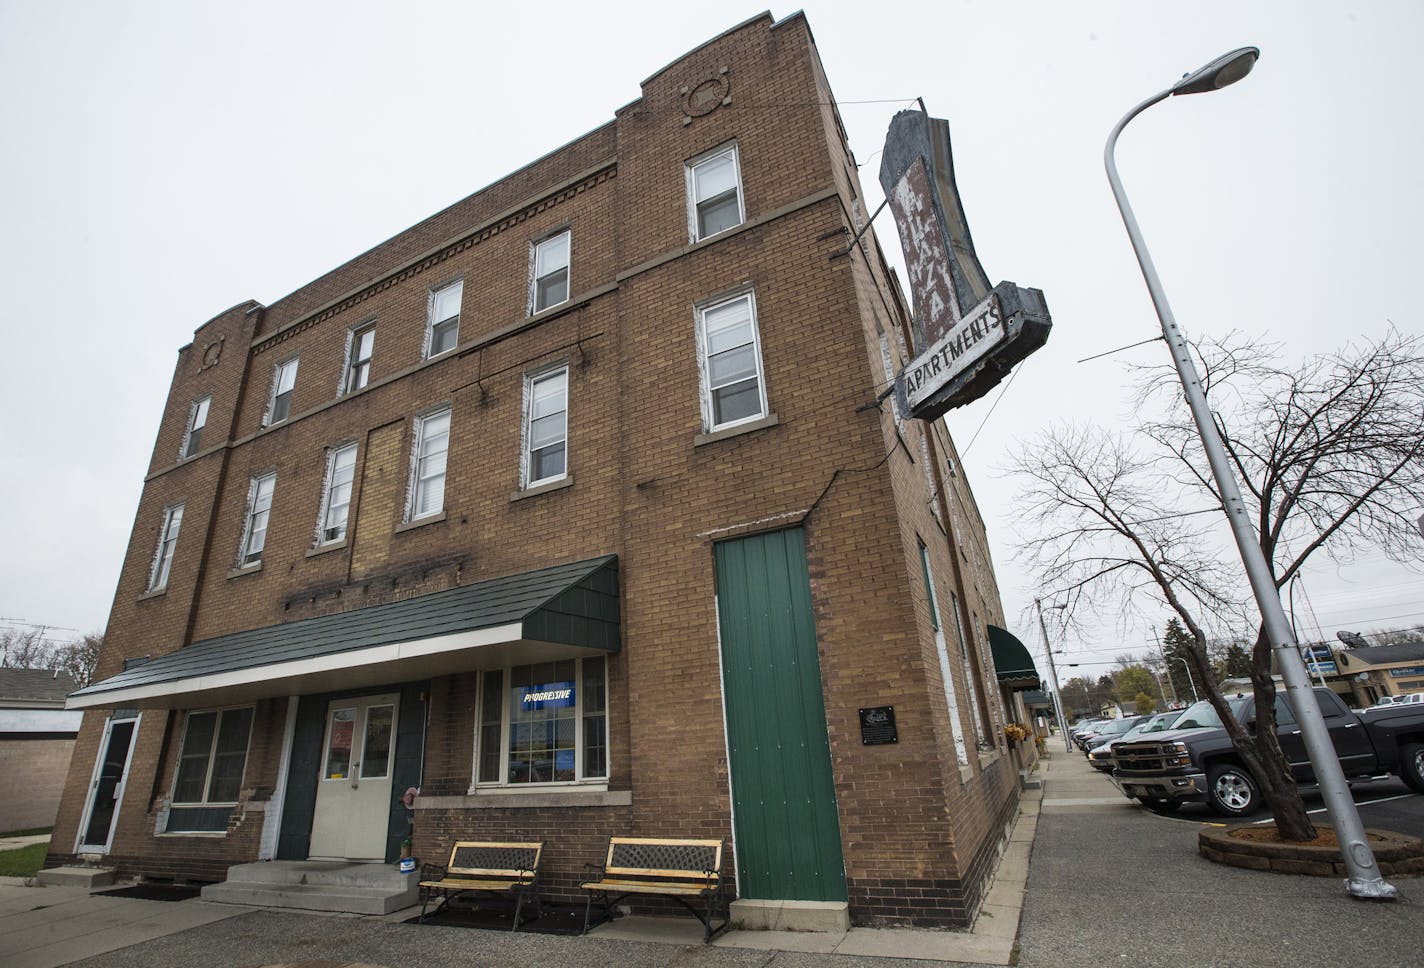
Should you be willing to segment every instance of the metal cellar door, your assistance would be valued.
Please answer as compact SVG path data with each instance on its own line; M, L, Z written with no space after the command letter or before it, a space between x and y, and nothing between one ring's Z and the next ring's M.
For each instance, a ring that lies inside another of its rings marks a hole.
M822 901L846 901L846 889L803 531L798 528L718 543L715 552L722 671L733 804L738 894L743 898Z

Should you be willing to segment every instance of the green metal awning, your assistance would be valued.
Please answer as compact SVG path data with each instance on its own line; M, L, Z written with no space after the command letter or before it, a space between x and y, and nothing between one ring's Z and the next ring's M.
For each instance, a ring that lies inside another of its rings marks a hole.
M1040 688L1041 680L1028 650L1020 640L1010 632L989 624L988 629L991 649L999 683L1016 691Z
M1031 690L1025 691L1022 697L1023 703L1026 708L1047 707L1052 708L1052 701L1046 692L1040 689Z
M488 580L400 601L234 633L197 642L138 665L69 695L65 708L111 707L174 708L247 702L254 699L386 685L476 669L619 651L620 641L617 557L612 555Z

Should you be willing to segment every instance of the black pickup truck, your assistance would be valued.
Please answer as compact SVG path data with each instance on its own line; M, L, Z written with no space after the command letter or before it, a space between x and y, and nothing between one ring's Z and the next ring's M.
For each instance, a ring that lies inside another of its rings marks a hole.
M1114 746L1114 780L1126 797L1137 799L1154 810L1168 813L1186 802L1206 802L1216 813L1233 818L1254 812L1261 804L1259 784L1241 762L1213 707L1204 700L1189 708L1172 730ZM1424 793L1424 706L1379 706L1356 715L1333 691L1317 687L1313 692L1347 780L1396 773L1413 790ZM1283 691L1276 695L1277 736L1298 783L1312 783L1315 779L1298 722ZM1239 695L1227 701L1235 717L1250 730L1255 724L1255 700L1253 695Z

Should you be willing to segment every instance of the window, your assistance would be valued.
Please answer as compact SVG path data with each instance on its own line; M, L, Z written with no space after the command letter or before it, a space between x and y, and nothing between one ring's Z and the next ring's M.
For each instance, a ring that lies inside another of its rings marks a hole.
M968 688L972 708L976 711L974 716L970 717L977 743L981 747L985 746L983 719L984 715L974 674L971 664L960 609L959 599L951 592L951 609L953 614L960 654L962 672Z
M506 786L603 780L608 777L607 692L603 657L563 660L483 672L479 691L480 708L477 720L476 776L478 784Z
M459 280L432 291L429 295L426 357L430 358L451 350L457 345L463 287L463 280Z
M767 413L763 384L757 331L755 301L752 293L748 292L701 308L698 313L700 368L704 425L710 431L762 417Z
M180 504L165 509L158 546L150 571L148 591L157 591L166 587L183 516L184 506Z
M346 537L348 515L352 492L357 444L352 443L328 450L324 491L322 500L317 544L324 544L341 541Z
M240 794L253 715L253 707L216 711L192 712L188 717L177 769L172 800L173 804L236 804Z
M295 357L275 365L273 379L272 392L269 402L264 426L269 426L283 421L289 416L292 396L298 367L299 360Z
M374 341L374 326L369 325L352 331L348 334L347 363L341 393L351 393L368 386Z
M239 564L239 568L261 563L275 483L275 473L269 473L252 479L249 492L247 518Z
M962 734L956 696L942 623L927 549L923 543L918 543L928 603L947 707L950 730L958 761L962 765L968 765L967 749Z
M744 220L744 214L737 145L732 144L714 150L688 163L686 173L689 208L689 235L692 243L741 224Z
M526 377L524 447L522 474L526 488L565 477L567 469L567 405L568 367L563 365L557 369Z
M569 297L570 231L564 231L534 245L531 255L531 287L530 314L535 313L567 301Z
M200 450L202 434L208 415L211 396L204 396L193 403L190 413L190 417L180 453L180 459L191 457Z
M407 520L414 520L438 514L442 511L450 424L450 410L447 408L416 419L415 444L412 460L412 475Z

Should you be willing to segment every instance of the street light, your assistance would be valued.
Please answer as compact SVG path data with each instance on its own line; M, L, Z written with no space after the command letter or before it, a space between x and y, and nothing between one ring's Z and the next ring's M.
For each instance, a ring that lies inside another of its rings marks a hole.
M1059 690L1052 648L1048 638L1040 599L1036 598L1035 601L1048 660L1052 685L1052 692L1055 708L1055 713L1065 744L1065 752L1071 752L1072 748ZM1067 607L1064 603L1049 608L1061 610Z
M1247 76L1259 56L1258 48L1246 47L1227 53L1135 106L1112 129L1104 150L1105 170L1184 390L1185 395L1268 636L1277 657L1321 791L1333 823L1348 874L1346 889L1352 896L1375 899L1396 899L1397 888L1383 880L1310 687L1309 678L1281 604L1279 593L1258 542L1202 388L1201 379L1174 316L1118 174L1114 154L1117 141L1125 126L1144 110L1175 94L1192 94L1218 90Z
M1189 666L1185 659L1179 656L1167 656L1169 661L1177 661L1181 663L1186 671L1190 686L1192 690L1193 700L1194 703L1200 701Z

